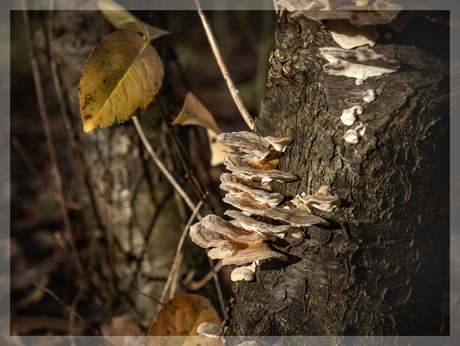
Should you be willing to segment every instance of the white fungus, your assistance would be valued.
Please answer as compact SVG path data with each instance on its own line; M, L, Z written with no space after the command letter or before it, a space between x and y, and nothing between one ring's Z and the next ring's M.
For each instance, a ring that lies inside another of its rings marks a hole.
M365 91L364 91L362 95L363 100L368 103L373 102L375 100L376 96L375 91L373 89L369 89Z

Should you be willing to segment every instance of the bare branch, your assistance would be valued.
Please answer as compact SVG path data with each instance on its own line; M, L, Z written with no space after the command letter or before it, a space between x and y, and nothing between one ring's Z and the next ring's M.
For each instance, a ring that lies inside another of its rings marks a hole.
M194 0L197 6L198 12L207 36L209 42L222 74L227 83L227 85L236 105L238 108L243 118L251 131L255 131L255 126L254 121L244 105L239 93L234 84L231 78L227 68L224 62L217 43L209 23L204 13L198 0Z
M54 293L48 289L44 287L38 283L34 281L33 284L48 294L52 297L59 303L67 309L70 313L74 315L78 318L90 329L96 334L94 335L100 335L99 331L97 330L87 322L86 321L81 315L68 306Z

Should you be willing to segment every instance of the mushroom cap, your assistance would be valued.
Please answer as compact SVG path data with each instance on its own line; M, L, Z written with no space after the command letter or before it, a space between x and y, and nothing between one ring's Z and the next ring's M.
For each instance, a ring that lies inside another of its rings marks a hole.
M375 90L371 89L367 89L362 93L362 97L365 102L369 103L374 101L376 97Z
M254 160L251 160L248 156L228 155L224 160L224 165L231 171L238 176L254 180L259 180L266 181L275 180L285 182L292 181L298 178L294 175L286 172L284 172L274 169L260 169L263 167L255 167Z
M254 243L243 244L247 246L245 247L234 248L234 254L231 256L223 259L222 264L225 265L234 264L239 265L253 262L257 260L264 260L273 258L277 258L282 260L286 260L288 258L283 254L272 250L270 246L265 242L252 242Z
M208 251L208 256L209 258L214 260L217 259L223 259L232 256L233 252L233 248L232 250L231 246L225 245L223 246L213 248Z
M292 141L292 139L288 137L284 137L278 138L269 136L263 137L251 132L243 131L239 132L222 133L218 137L218 143L232 148L238 152L246 153L261 159L265 158L266 156L270 154L270 145L278 152L284 152L286 148Z
M218 137L217 141L221 144L232 148L238 152L241 152L249 154L261 159L262 159L271 153L269 149L270 145L271 144L262 137L254 133L245 131L237 132L221 133Z
M267 136L263 138L271 144L273 148L279 152L284 152L288 145L292 143L292 138L288 137L275 137Z
M351 77L364 80L369 77L380 76L386 73L391 73L397 71L400 67L399 61L385 57L383 54L379 54L369 48L361 47L351 50L333 47L324 47L320 49L321 54L330 62L322 66L326 73L333 75Z
M341 48L349 49L365 45L374 46L377 39L378 39L379 35L376 30L376 25L356 26L352 24L347 20L330 20L326 25L326 27L331 34L335 42L339 44Z
M219 185L221 189L228 192L235 193L245 192L252 195L255 199L261 203L268 204L273 206L279 204L284 198L284 196L278 193L271 193L261 189L253 188L255 187L246 185L249 181L246 179L237 176L233 174L223 173L221 177L222 184ZM255 184L251 182L253 185Z
M224 238L229 239L234 242L239 242L248 243L266 240L266 237L262 234L247 230L243 228L239 228L227 221L218 216L213 214L209 214L203 218L201 222L203 226L207 229L218 233Z
M350 129L346 131L343 137L347 143L356 144L359 142L359 136L355 129Z
M363 109L362 106L353 106L351 107L343 110L340 118L342 122L346 125L351 125L355 122L356 118L356 115L359 115L363 113Z
M190 227L190 236L192 241L196 244L203 248L220 247L226 245L230 245L229 241L220 236L219 233L217 233L204 227L200 221Z
M232 217L240 223L243 228L247 229L252 230L260 232L264 234L268 237L270 234L275 235L280 238L284 238L284 233L295 233L301 230L295 228L290 225L274 225L264 222L258 221L242 213L235 210L226 210L225 215Z
M250 264L252 265L247 266L243 266L235 268L231 273L231 281L240 281L242 280L247 281L251 281L254 279L255 267L256 267L254 263Z
M330 224L327 221L320 217L312 214L307 211L298 209L285 209L283 208L276 207L272 208L268 208L264 210L265 215L271 218L284 221L290 224L295 227L310 226L316 224L321 224L326 225Z
M241 210L248 215L264 215L264 210L269 206L263 206L249 194L245 192L239 193L227 193L223 199L224 202L229 204Z
M342 5L340 1L318 0L278 0L278 4L285 7L291 12L291 16L298 19L305 18L316 20L346 19L355 25L366 25L387 24L394 20L398 14L404 7L389 0L378 0L369 5L369 1L357 0L349 0L355 4Z
M220 338L222 334L223 331L221 325L215 324L208 322L202 322L197 328L196 332L198 335L213 338Z
M340 205L340 199L333 195L331 195L327 186L321 186L317 192L313 195L309 195L299 198L305 204L316 208L325 211L330 211L334 208Z

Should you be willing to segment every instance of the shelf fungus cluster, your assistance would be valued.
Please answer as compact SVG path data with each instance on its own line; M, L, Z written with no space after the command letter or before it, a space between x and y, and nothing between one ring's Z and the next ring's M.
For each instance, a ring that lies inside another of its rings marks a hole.
M231 173L222 173L220 189L227 191L223 201L240 210L227 210L224 214L232 220L230 222L216 215L207 215L199 222L190 227L191 240L201 247L209 249L208 256L212 259L223 259L223 265L236 265L241 266L234 269L231 275L233 281L245 280L249 281L253 280L255 269L260 261L274 259L286 260L286 256L272 248L271 243L290 234L295 237L303 237L302 227L320 224L327 225L327 221L303 208L283 208L279 205L285 200L283 195L273 192L269 184L272 181L288 182L297 179L297 176L276 169L280 156L292 140L288 138L262 137L250 132L221 133L218 138L219 143L230 148L234 151L225 158L224 163ZM310 205L320 209L329 211L340 203L338 198L330 195L328 191L323 189L314 196L303 196L301 204Z
M291 17L296 19L307 18L313 20L327 20L325 26L338 46L320 48L320 52L327 61L322 67L328 75L354 78L357 86L363 85L368 78L396 72L400 67L399 61L393 58L377 52L373 49L379 37L377 26L382 25L388 26L399 32L413 16L422 16L427 14L406 13L401 5L392 0L278 0L278 5L285 7L290 13ZM362 91L362 104L356 103L347 105L342 109L340 119L345 126L352 126L360 115L364 112L363 105L373 102L376 98L375 89L367 88ZM366 126L361 122L356 127L346 130L342 138L350 144L357 144L365 132Z

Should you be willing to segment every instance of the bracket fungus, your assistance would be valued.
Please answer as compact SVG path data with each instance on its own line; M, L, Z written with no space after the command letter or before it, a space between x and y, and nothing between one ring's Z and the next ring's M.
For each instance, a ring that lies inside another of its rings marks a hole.
M356 118L356 115L360 115L364 112L362 106L351 106L353 107L343 110L342 114L340 118L342 122L346 125L351 125L355 122Z
M367 103L373 102L375 100L376 96L375 91L372 89L367 89L369 90L365 90L362 95L363 100Z
M347 1L335 0L278 0L278 4L290 11L293 18L306 18L314 20L348 19L353 25L367 25L386 24L392 22L404 7L389 0L351 0Z
M276 169L280 157L292 140L288 138L262 137L249 132L232 132L218 135L218 142L231 148L235 152L225 157L224 164L233 173L222 173L221 178L221 188L228 192L222 200L242 211L228 210L224 214L234 220L227 221L216 215L207 215L200 222L190 226L190 235L193 242L204 248L210 248L208 255L211 259L222 259L222 265L246 265L234 269L230 277L234 281L245 280L249 281L253 279L256 266L260 261L276 258L282 260L288 259L284 254L272 249L270 243L289 234L296 238L303 235L301 227L319 224L328 225L327 221L320 217L312 214L308 211L299 209L285 209L278 206L284 199L283 195L273 192L267 183L273 180L284 182L292 181L298 178L294 175ZM272 220L278 220L277 224L273 224Z
M280 171L275 169L265 169L269 167L268 162L252 158L246 155L241 156L239 155L228 155L224 160L224 165L236 175L239 176L254 180L260 180L263 182L269 182L273 180L284 182L294 181L297 177L289 173Z
M347 20L332 20L327 23L326 28L331 34L334 40L341 48L348 49L366 45L373 47L375 43L379 36L376 29L376 25L359 26L353 25Z
M359 125L354 129L349 129L344 135L343 137L347 143L356 144L359 142L359 138L365 134L366 127L363 123L359 123Z
M198 326L196 331L198 335L210 338L220 338L223 332L222 326L220 325L208 322L203 322Z
M278 193L269 192L265 190L261 189L255 189L253 184L248 186L248 180L228 173L223 173L221 176L221 181L220 188L225 191L233 193L246 192L250 194L259 202L263 204L268 204L274 206L280 203L284 198L284 196Z
M385 57L383 54L379 54L367 47L361 47L351 50L333 47L324 47L319 49L321 53L328 62L328 63L322 66L325 72L332 75L350 77L355 78L360 80L364 80L370 77L380 76L386 73L392 73L396 71L400 68L400 64L398 60Z
M340 199L329 192L329 188L326 186L321 186L318 190L314 195L308 195L299 197L301 203L305 205L314 207L321 210L329 212L336 207L340 206Z
M253 262L251 265L238 267L239 268L234 269L231 274L231 280L234 281L238 281L242 280L247 281L251 281L254 279L254 275L256 267L256 262Z

